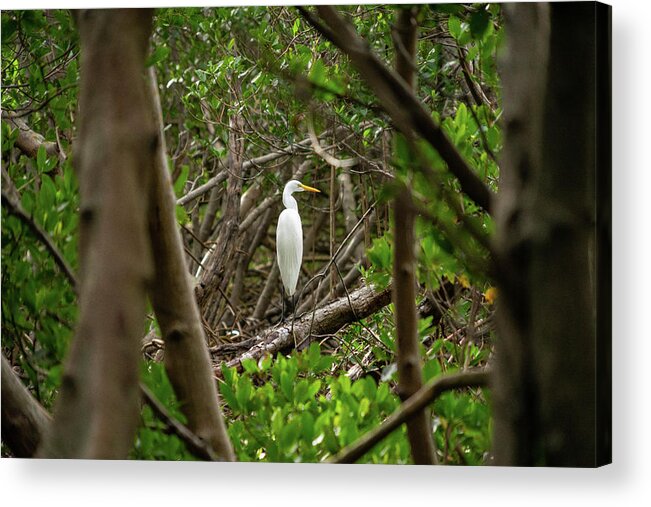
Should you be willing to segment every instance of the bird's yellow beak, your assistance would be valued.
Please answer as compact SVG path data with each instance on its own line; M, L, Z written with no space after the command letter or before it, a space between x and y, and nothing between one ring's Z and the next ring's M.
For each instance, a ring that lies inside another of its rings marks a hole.
M306 191L320 193L321 191L315 188L299 183L299 185L302 189Z

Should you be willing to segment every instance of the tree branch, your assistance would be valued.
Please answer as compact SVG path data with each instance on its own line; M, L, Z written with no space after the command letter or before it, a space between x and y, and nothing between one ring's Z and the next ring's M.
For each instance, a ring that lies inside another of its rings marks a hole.
M235 367L241 371L241 362L246 359L252 359L257 360L267 354L275 354L285 348L298 344L299 347L314 335L332 334L348 324L367 317L390 303L391 299L391 286L379 291L372 286L364 286L350 294L350 302L348 297L343 297L312 313L305 314L293 321L267 330L255 338L255 344L246 352L227 363L227 367Z
M153 157L159 137L146 106L146 85L143 74L152 26L153 9L117 9L113 10L83 10L78 15L81 45L78 148L75 158L80 190L80 310L74 338L69 349L62 383L55 406L53 423L37 454L42 458L123 459L127 457L139 424L140 400L138 385L141 334L146 311L147 288L153 274L153 258L148 240L147 211Z
M2 119L6 121L12 128L17 129L19 133L15 143L18 148L26 155L32 158L36 158L39 149L42 145L49 156L59 155L59 149L56 142L49 141L45 141L44 136L30 129L26 122L19 117L15 117L2 110Z
M1 194L2 203L6 208L9 213L15 216L25 223L36 237L46 248L53 258L57 265L68 279L75 291L77 290L78 286L76 278L72 269L65 259L62 254L45 231L30 217L26 213L19 202L13 199L3 190Z
M167 411L165 407L145 385L141 383L140 388L141 392L146 403L160 420L166 424L167 428L183 442L190 453L201 460L214 461L223 461L211 446L193 432L186 426L176 419Z
M165 367L191 431L206 442L221 460L234 461L234 454L219 405L219 396L212 376L210 359L201 318L188 273L183 252L183 245L175 214L173 187L167 162L161 105L154 68L150 66L148 94L149 111L158 127L159 141L155 155L148 216L149 236L154 259L155 276L148 292L166 345Z
M2 401L1 410L2 440L16 457L33 457L44 435L51 423L51 417L22 383L12 369L11 365L3 354L1 358L1 381Z
M408 136L414 131L436 149L448 166L449 170L458 180L464 193L490 214L492 207L493 192L476 174L442 130L434 121L429 113L403 80L393 71L385 66L369 46L355 31L351 24L344 19L333 6L316 6L317 10L327 26L303 6L298 8L306 20L349 57L351 61L367 84L376 95L379 101L398 129Z
M330 460L331 463L354 463L402 424L410 420L424 409L443 393L453 389L475 387L485 387L489 385L490 379L490 371L486 369L472 370L440 376L430 381L409 398L403 402L399 409L386 419L379 427L363 436L355 443L345 448Z
M394 215L393 232L395 240L393 262L393 274L394 284L393 297L397 344L398 392L403 400L414 394L422 385L422 363L418 333L418 315L416 305L416 288L415 225L416 215L412 204L411 189L404 185L396 194L393 204ZM396 50L396 71L410 89L415 90L417 73L414 69L418 46L418 25L416 20L417 8L405 8L397 7L396 37L397 47L402 47L403 51ZM431 418L429 410L424 410L407 423L407 432L414 464L436 464L437 460L432 431Z

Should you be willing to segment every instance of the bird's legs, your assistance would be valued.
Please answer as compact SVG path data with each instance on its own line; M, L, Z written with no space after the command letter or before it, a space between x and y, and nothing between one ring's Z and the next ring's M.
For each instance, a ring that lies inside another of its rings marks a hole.
M296 337L294 333L294 323L296 315L296 306L295 299L296 295L292 294L292 312L291 333L294 340L295 349L297 350L298 347L296 341Z

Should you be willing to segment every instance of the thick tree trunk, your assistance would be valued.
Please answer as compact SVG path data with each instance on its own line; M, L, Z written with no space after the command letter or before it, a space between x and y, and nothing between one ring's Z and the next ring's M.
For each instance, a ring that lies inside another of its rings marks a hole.
M503 75L506 130L505 149L497 211L498 233L496 246L500 289L497 317L499 340L496 353L494 454L497 465L595 466L596 462L596 410L595 321L596 315L594 278L595 212L595 4L586 3L567 4L513 4L505 7L509 46Z
M150 71L149 102L152 116L157 125L161 141L156 154L150 197L149 230L154 261L155 275L150 292L152 302L165 344L165 367L183 411L187 418L190 430L207 442L223 460L234 461L234 453L226 431L226 427L221 413L216 385L213 375L202 323L185 261L182 241L175 214L175 199L170 174L167 165L166 149L164 140L162 114L155 73L153 67Z
M60 394L56 402L54 422L38 454L43 457L124 459L130 450L139 420L140 402L138 383L141 335L145 313L146 290L153 272L147 226L148 192L153 156L160 140L146 105L145 61L152 22L152 10L88 10L77 13L81 44L81 66L79 136L75 157L80 185L81 207L80 232L80 316L65 368Z
M2 400L1 423L2 427L1 434L2 441L16 457L31 457L35 454L45 432L51 423L51 417L31 394L12 370L11 365L2 354L1 361L1 382Z

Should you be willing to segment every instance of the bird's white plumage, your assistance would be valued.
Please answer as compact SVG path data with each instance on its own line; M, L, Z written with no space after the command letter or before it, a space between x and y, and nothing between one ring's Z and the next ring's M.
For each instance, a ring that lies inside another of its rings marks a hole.
M294 209L285 209L280 215L276 232L277 252L278 263L283 284L289 296L292 296L295 292L302 261L303 249L303 238L301 220L298 211Z
M283 193L283 203L286 209L280 214L276 231L277 259L282 281L288 296L295 295L303 254L303 239L302 226L297 203L292 194L296 192L308 191L313 192L319 192L319 190L305 185L295 180L291 180L285 186Z

